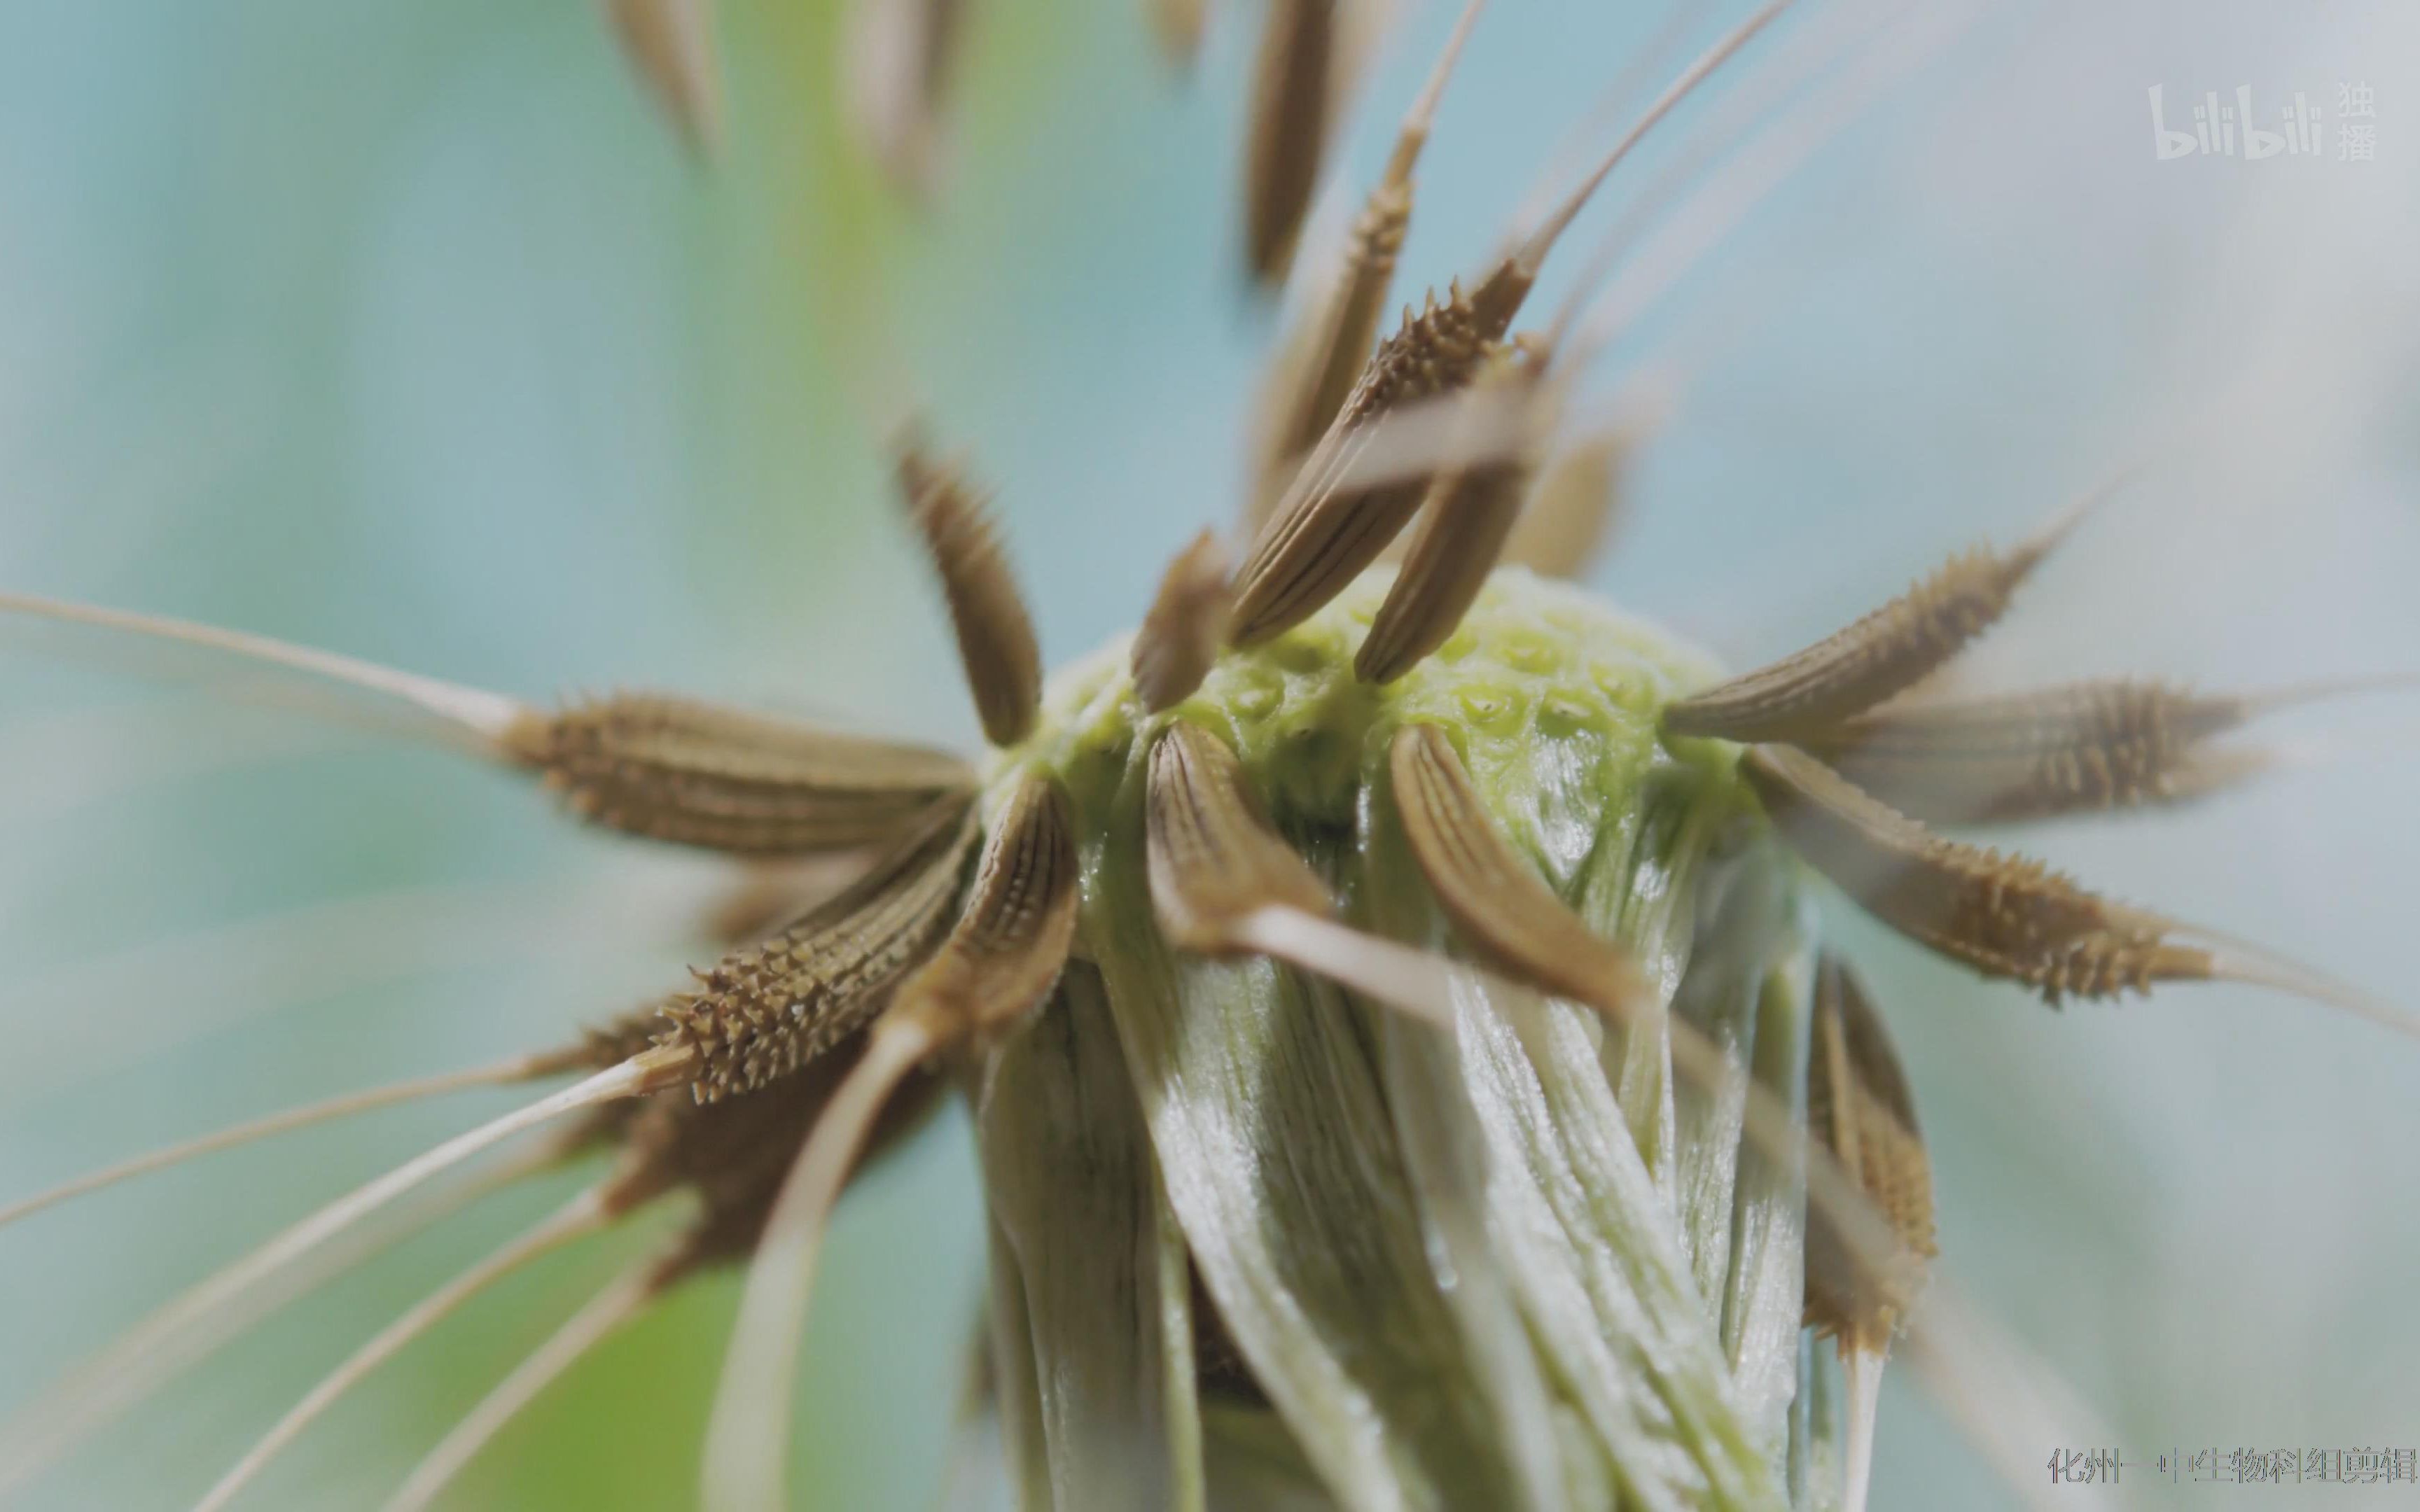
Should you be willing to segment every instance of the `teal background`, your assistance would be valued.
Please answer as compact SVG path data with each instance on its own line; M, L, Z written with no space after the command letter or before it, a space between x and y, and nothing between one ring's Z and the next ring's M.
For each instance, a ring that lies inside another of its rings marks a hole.
M1241 293L1233 208L1249 17L1225 10L1200 74L1176 80L1121 6L986 6L970 40L954 178L934 211L902 208L848 148L832 107L834 15L824 0L735 0L721 26L734 107L724 159L702 173L654 119L590 7L572 0L0 0L0 584L234 625L525 695L668 685L927 738L973 741L945 634L884 495L876 441L911 398L995 480L1050 658L1079 654L1139 613L1164 557L1238 496L1239 438L1272 325ZM2420 665L2412 353L2420 332L2420 63L2405 7L2002 7L1824 149L1607 355L1600 402L1664 406L1604 588L1745 665L1820 634L1978 536L2018 532L2224 390L2233 407L2089 529L1978 659L1978 686L2132 669L2235 687ZM573 831L506 778L183 682L101 640L7 625L0 650L0 1191L12 1192L278 1105L527 1048L676 980L714 866ZM1948 1261L1967 1290L2107 1411L2131 1467L2164 1448L2420 1443L2418 1046L2273 995L2221 988L2055 1013L1931 962L1837 910L1898 1026L1937 1157ZM2312 764L2195 811L2050 829L2027 841L2115 891L2246 933L2409 1002L2415 719L2409 696L2292 717ZM980 1215L962 1120L951 1118L851 1198L817 1302L798 1457L810 1506L919 1507L937 1483L980 1265ZM0 1232L0 1408L18 1404L147 1306L292 1216L509 1099L471 1094L212 1159ZM554 1190L489 1204L289 1312L102 1437L28 1505L179 1506L375 1322L555 1201ZM1644 37L1658 8L1497 0L1446 104L1405 267L1438 281L1485 256ZM679 1507L733 1296L710 1285L659 1311L539 1405L461 1484L458 1506ZM624 1237L534 1268L381 1374L278 1464L247 1505L367 1505L465 1404L636 1243ZM2376 89L2380 162L2152 162L2144 89L2255 88L2261 105L2357 78ZM1886 1393L1877 1506L2011 1505L1902 1371ZM1409 10L1344 154L1363 182L1450 16ZM2262 1505L2366 1505L2357 1490L2261 1488ZM2150 1504L2199 1505L2218 1489L2157 1489L2127 1477ZM1880 13L1809 3L1806 31ZM1722 116L1684 112L1664 155Z

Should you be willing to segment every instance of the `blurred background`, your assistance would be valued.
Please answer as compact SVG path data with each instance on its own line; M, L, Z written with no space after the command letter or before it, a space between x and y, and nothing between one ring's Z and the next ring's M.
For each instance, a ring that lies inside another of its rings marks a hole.
M1243 427L1275 323L1241 277L1235 183L1254 15L1222 8L1194 75L1170 70L1127 7L1099 3L976 7L957 82L953 161L934 206L904 205L853 148L836 109L834 0L725 0L721 27L732 109L712 170L687 159L582 0L0 0L0 585L239 625L521 695L663 685L971 747L974 735L937 609L888 508L879 427L913 396L996 484L1050 659L1084 652L1138 614L1167 554L1241 496ZM1746 666L1824 632L1978 538L2008 538L2142 454L2146 476L2086 530L1976 660L1978 687L2126 670L2245 687L2419 666L2420 13L2381 0L2292 8L2250 3L1984 8L1841 131L1784 128L1808 160L1719 240L1682 226L1601 368L1600 402L1656 413L1599 587ZM515 782L441 755L155 678L105 642L8 625L0 650L0 1195L285 1104L533 1047L676 981L714 867L572 830ZM2132 1502L2199 1506L2220 1488L2152 1484L2163 1450L2411 1446L2420 1440L2420 1046L2276 995L2221 988L2056 1011L1931 962L1834 908L1896 1026L1936 1157L1947 1257L1972 1294L2110 1415ZM2420 709L2407 693L2280 718L2299 762L2251 790L2186 811L2041 831L2027 841L2109 890L2252 936L2410 1005ZM953 1114L851 1196L816 1304L798 1477L817 1508L921 1507L936 1491L981 1269L981 1212L964 1121ZM126 1322L259 1237L513 1094L389 1111L127 1186L0 1233L0 1411L20 1408ZM1497 0L1445 104L1404 268L1414 285L1474 268L1533 196L1614 137L1606 94L1659 35L1693 52L1745 8ZM286 1313L103 1435L27 1505L179 1506L375 1324L560 1199L563 1182L472 1211ZM537 1405L462 1482L454 1505L530 1508L683 1506L735 1288L717 1282L665 1305ZM644 1241L625 1235L534 1267L379 1375L273 1468L246 1505L368 1505L466 1405ZM1875 1502L1884 1508L2012 1505L1902 1372L1886 1394ZM2325 117L2321 157L2157 159L2147 90L2188 131L2194 100L2248 85L2264 126L2301 90ZM1590 243L1672 169L1683 190L1730 182L1689 154L1737 133L1752 69L1625 168L1540 297L1559 301ZM1339 152L1356 199L1452 16L1435 0L1399 14ZM1871 58L1883 7L1807 4L1771 57L1829 35ZM2262 1505L2404 1504L2412 1488L2261 1488ZM2340 84L2375 101L2375 161L2336 161Z

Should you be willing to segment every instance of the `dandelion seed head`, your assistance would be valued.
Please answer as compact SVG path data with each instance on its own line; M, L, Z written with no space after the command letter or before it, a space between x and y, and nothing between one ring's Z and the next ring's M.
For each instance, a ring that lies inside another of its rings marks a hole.
M1284 821L1345 825L1385 762L1388 741L1405 723L1436 722L1462 734L1474 766L1521 787L1528 768L1590 766L1608 797L1633 788L1658 753L1658 721L1664 706L1717 680L1720 669L1707 653L1586 590L1516 567L1499 567L1447 643L1399 681L1377 687L1356 678L1354 656L1395 579L1394 567L1372 567L1318 613L1270 641L1224 654L1195 694L1168 714L1219 732ZM1126 637L1063 669L1046 692L1041 728L1031 742L995 758L995 771L1039 760L1062 773L1081 802L1120 777L1152 722L1132 693ZM1721 766L1716 742L1681 742L1679 747Z

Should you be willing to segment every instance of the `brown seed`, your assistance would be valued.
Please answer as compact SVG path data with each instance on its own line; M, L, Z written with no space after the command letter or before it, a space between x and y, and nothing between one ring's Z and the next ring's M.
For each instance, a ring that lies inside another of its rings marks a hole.
M1326 917L1335 906L1326 887L1267 822L1246 783L1240 763L1221 739L1205 729L1179 720L1170 724L1151 749L1146 795L1147 862L1153 904L1164 933L1179 949L1226 954L1244 949L1235 932L1248 917L1264 908L1281 905Z
M1396 680L1448 640L1485 584L1520 514L1530 470L1518 456L1442 475L1432 487L1404 563L1357 655L1356 672L1362 681L1381 684ZM1544 411L1543 362L1513 361L1509 357L1473 390L1516 390ZM1552 423L1542 414L1536 423L1541 435Z
M755 1089L803 1066L861 1028L883 1006L892 988L939 947L954 915L978 830L970 803L954 802L942 806L853 886L774 938L733 952L702 975L699 987L664 1007L659 1042L690 1048L698 1061L692 1094L703 1103Z
M968 683L988 740L997 747L1014 746L1030 734L1039 711L1042 673L1039 650L1030 620L983 500L967 486L957 467L935 464L912 434L899 447L897 470L904 504L923 540L942 585Z
M1156 713L1179 703L1197 690L1210 670L1224 640L1232 604L1226 551L1214 532L1205 529L1169 566L1134 640L1130 665L1137 694L1146 711Z
M1413 723L1398 733L1389 750L1389 769L1395 799L1417 865L1466 944L1488 964L1553 994L1593 1007L1625 1025L1656 1010L1656 995L1627 951L1590 930L1499 834L1444 729Z
M1743 758L1743 769L1782 833L1803 856L1884 922L1917 942L1991 977L2023 982L2055 1005L2065 996L2103 997L2169 980L2212 980L2220 972L2211 949L2168 942L2182 926L2153 914L2104 901L2035 860L1946 840L1854 787L1805 752L1787 747L1760 745Z
M1747 741L1790 739L1823 732L1902 691L1945 664L2004 615L2018 589L2083 516L2078 508L2012 551L1976 549L1955 558L1914 588L1832 636L1798 653L1666 708L1663 726L1670 733Z
M1247 264L1257 282L1272 285L1282 279L1315 191L1335 110L1338 0L1269 0L1255 72L1246 169Z
M1851 784L1806 752L1785 746L1757 746L1745 754L1742 766L1779 829L1800 854L1884 923L1988 977L2035 987L2054 1007L2066 995L2104 998L2165 981L2222 980L2258 984L2350 1011L2408 1036L2420 1038L2420 1016L2250 945L2138 908L2105 901L2035 860L1947 841Z
M703 1103L682 1096L661 1095L643 1104L633 1117L605 1184L609 1207L624 1212L655 1196L678 1190L690 1192L700 1203L687 1248L698 1262L752 1224L757 1227L816 1118L862 1055L864 1036L861 1030L757 1095ZM867 1153L869 1159L913 1126L932 1108L946 1082L938 1075L919 1074L906 1081L887 1106Z
M715 0L606 0L608 12L626 53L692 149L709 156L718 148L721 132L722 97L715 37Z
M1396 405L1463 388L1497 348L1493 339L1481 339L1458 287L1442 306L1434 301L1380 348L1338 420L1296 476L1284 501L1263 530L1239 574L1232 643L1244 648L1271 639L1313 614L1374 560L1417 511L1430 480L1426 473L1376 485L1349 482L1344 476L1373 438L1375 418Z
M1718 39L1668 86L1586 178L1531 232L1483 278L1472 297L1472 309L1492 340L1502 338L1534 285L1552 248L1619 164L1680 103L1789 8L1793 0L1768 0L1762 8ZM1554 335L1559 343L1561 321Z
M1826 954L1818 966L1807 1072L1807 1126L1816 1140L1886 1221L1908 1262L1907 1274L1878 1276L1857 1259L1821 1207L1810 1211L1807 1239L1806 1322L1821 1334L1837 1336L1843 1351L1885 1350L1921 1281L1921 1262L1937 1255L1931 1173L1905 1076L1885 1028L1854 972L1840 959Z
M1509 331L1555 242L1619 162L1674 105L1785 9L1792 0L1770 0L1764 8L1715 44L1675 82L1588 178L1542 225L1497 263L1467 296L1455 285L1441 306L1434 299L1379 348L1254 542L1240 574L1233 643L1243 648L1269 640L1309 617L1381 554L1416 511L1427 479L1374 486L1347 481L1377 419L1399 406L1466 386Z
M1503 550L1503 560L1550 578L1575 579L1586 573L1621 520L1621 476L1633 442L1620 426L1608 426L1581 438L1546 467L1518 517Z
M1934 824L2018 820L2198 796L2258 769L2251 752L2209 752L2206 743L2282 704L2392 685L2392 681L2320 686L2259 695L2200 695L2156 682L2116 679L2071 684L2032 692L1886 706L1802 743L1845 778L1914 818Z
M783 928L823 903L862 874L879 854L873 849L854 849L797 860L761 861L749 865L738 877L698 911L696 935L724 949L752 944Z
M1413 208L1413 171L1428 138L1443 91L1485 0L1469 0L1419 93L1401 124L1389 160L1350 232L1341 269L1321 297L1308 305L1296 334L1281 345L1282 357L1272 373L1255 506L1248 524L1255 531L1282 497L1292 476L1341 411L1370 358Z
M787 1505L783 1485L797 1352L821 1241L833 1204L894 1087L930 1054L1009 1030L1046 997L1068 960L1080 900L1078 861L1069 802L1054 779L1036 771L1026 776L994 824L967 910L939 953L901 985L893 1004L869 1031L864 1057L837 1089L776 1195L751 1262L738 1319L706 1437L701 1500L708 1506Z
M2027 693L1889 707L1853 719L1804 743L1844 778L1918 821L1940 824L2030 818L2163 800L2178 795L2171 785L2203 740L2242 723L2252 708L2242 699L2200 697L2158 683L2112 680L2075 684Z
M944 798L971 793L975 775L964 762L944 752L819 730L802 723L676 697L633 693L579 704L553 715L526 715L504 736L505 748L561 793L572 811L601 826L670 842L751 855L796 855L845 849L892 838Z
M950 1045L1007 1031L1047 995L1070 955L1080 893L1074 818L1068 799L1055 779L1036 772L1026 776L993 823L993 830L965 909L939 953L900 986L893 1013L929 1025L938 1044Z

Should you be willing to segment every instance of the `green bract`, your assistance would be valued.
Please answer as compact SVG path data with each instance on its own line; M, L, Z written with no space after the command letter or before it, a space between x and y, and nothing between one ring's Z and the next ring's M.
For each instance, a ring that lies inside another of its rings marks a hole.
M1086 879L1077 961L1047 1010L990 1058L976 1106L995 1233L991 1323L1002 1427L1027 1507L1671 1508L1822 1506L1833 1456L1814 1357L1802 1334L1804 1180L1741 1142L1743 1088L1674 1087L1661 1036L1619 1034L1590 1012L1471 974L1458 978L1459 1026L1450 1037L1282 964L1177 954L1156 928L1146 878L1143 796L1151 721L1130 695L1121 644L1059 678L1036 737L1001 759L1002 774L1047 765L1075 797ZM1814 929L1794 872L1740 787L1730 746L1658 739L1657 710L1714 675L1704 656L1569 588L1501 570L1443 651L1383 688L1355 681L1351 656L1388 579L1374 571L1308 623L1264 646L1223 657L1199 694L1165 717L1195 721L1230 741L1273 821L1327 879L1359 928L1420 945L1453 944L1404 843L1386 781L1388 737L1409 719L1448 728L1503 830L1590 925L1630 947L1670 1002L1793 1108L1802 1105ZM1203 1342L1249 1367L1201 1372Z

